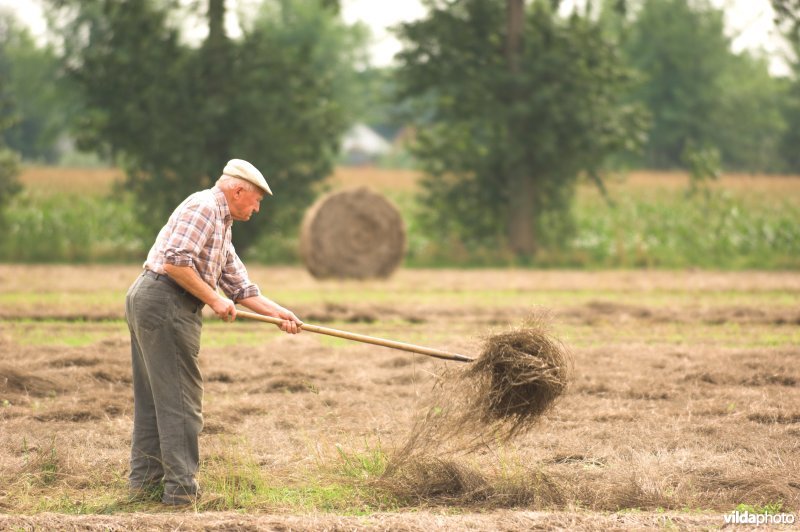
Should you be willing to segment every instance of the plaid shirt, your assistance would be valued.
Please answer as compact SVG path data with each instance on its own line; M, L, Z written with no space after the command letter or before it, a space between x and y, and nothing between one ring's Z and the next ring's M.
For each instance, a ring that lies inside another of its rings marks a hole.
M216 291L218 285L230 299L235 301L259 295L259 288L249 280L245 266L237 255L231 241L231 226L233 221L227 201L222 190L216 187L194 193L177 207L159 233L155 243L149 252L144 267L157 273L164 274L164 264L171 264L182 267L193 267L200 277Z

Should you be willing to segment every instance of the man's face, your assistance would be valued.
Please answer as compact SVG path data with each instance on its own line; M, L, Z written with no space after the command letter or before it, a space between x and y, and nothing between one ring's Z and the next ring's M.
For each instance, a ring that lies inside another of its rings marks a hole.
M229 207L231 212L232 218L237 221L248 221L254 212L259 212L261 199L263 199L264 193L260 191L248 191L243 188L237 187L234 191L229 203Z

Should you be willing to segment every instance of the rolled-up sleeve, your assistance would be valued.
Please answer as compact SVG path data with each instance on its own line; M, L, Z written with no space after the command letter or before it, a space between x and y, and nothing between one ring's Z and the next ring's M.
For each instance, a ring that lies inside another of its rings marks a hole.
M245 266L236 253L233 245L230 244L225 265L224 265L220 279L219 284L223 291L232 301L237 302L241 300L260 295L260 291L257 285L250 281Z
M214 210L208 206L201 204L187 204L179 211L174 229L171 233L164 249L164 259L166 263L182 267L194 267L194 261L200 254L207 241L214 230Z

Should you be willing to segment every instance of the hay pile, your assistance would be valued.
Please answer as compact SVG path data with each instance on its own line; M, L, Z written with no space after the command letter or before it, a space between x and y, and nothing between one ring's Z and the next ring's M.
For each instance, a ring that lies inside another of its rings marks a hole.
M363 279L388 277L399 265L404 255L406 242L405 226L397 208L383 196L365 187L361 187L332 193L318 200L306 213L301 227L300 240L300 252L307 269L314 277L321 278Z
M391 457L384 478L389 488L402 496L434 494L460 495L462 500L477 496L490 497L486 482L475 472L469 473L454 459L482 448L490 448L531 430L547 411L551 409L567 388L572 372L572 356L561 343L550 335L547 315L540 313L527 318L519 328L486 338L481 356L464 371L453 373L451 368L439 378L431 398L426 403L407 440ZM548 488L551 498L557 491Z

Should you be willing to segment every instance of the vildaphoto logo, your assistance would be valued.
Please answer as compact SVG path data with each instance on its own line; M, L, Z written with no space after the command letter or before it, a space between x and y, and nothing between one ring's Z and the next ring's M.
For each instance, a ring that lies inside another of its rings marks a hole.
M762 525L791 525L795 523L795 515L790 513L777 513L773 514L767 513L755 513L747 510L741 511L737 510L723 516L725 524L739 524Z

